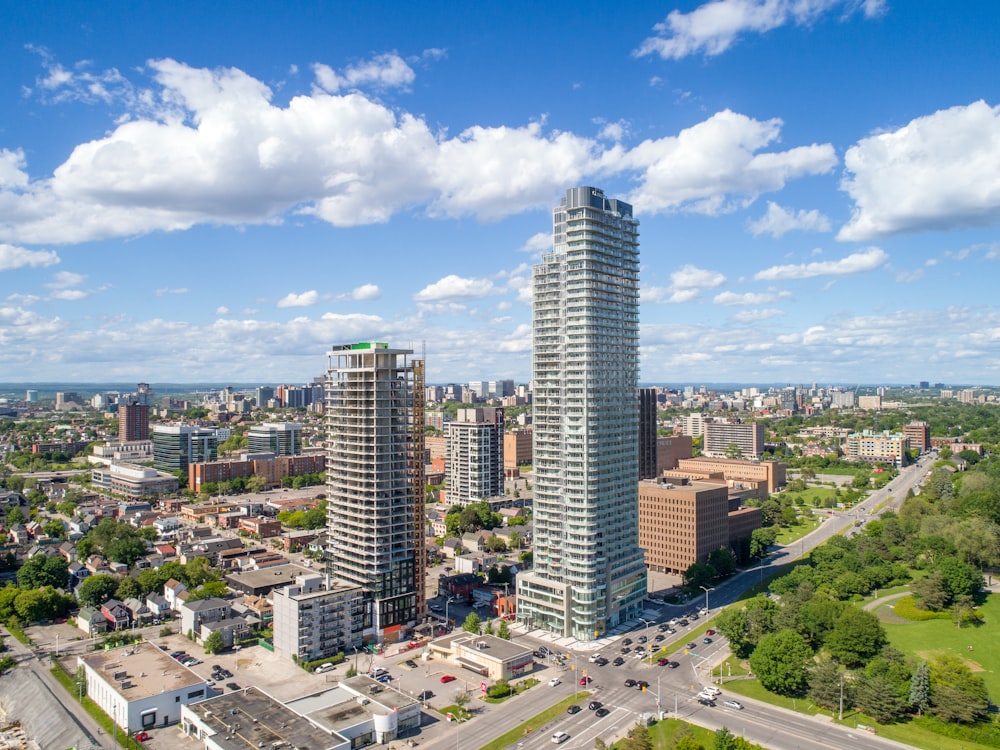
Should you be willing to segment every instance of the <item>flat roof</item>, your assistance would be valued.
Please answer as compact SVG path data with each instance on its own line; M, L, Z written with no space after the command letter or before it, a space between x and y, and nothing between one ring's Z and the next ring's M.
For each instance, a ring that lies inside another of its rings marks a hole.
M255 687L248 687L189 705L187 709L196 714L203 723L216 732L212 739L213 744L225 750L258 750L265 747L307 748L311 750L325 750L342 746L348 739L322 728Z
M261 569L228 574L224 578L229 581L253 588L259 588L268 586L275 587L295 583L296 576L316 573L310 569L291 563Z
M129 701L147 698L162 693L197 687L208 689L206 681L191 670L185 667L150 642L146 642L81 656L81 660L97 673L114 689Z
M492 635L479 635L463 632L448 635L432 641L431 645L437 649L454 651L457 646L462 646L500 661L506 661L522 655L533 653L531 648ZM485 643L486 647L480 650L477 645L479 642Z

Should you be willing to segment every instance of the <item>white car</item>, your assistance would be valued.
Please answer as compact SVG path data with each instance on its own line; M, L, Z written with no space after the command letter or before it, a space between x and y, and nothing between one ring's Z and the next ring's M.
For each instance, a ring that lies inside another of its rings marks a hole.
M558 678L551 678L548 682L548 686L553 687L557 686L562 683L560 682L562 681Z
M600 659L601 655L599 653L595 653L590 656L588 660L590 663L594 663Z
M552 736L550 741L554 744L561 744L569 740L570 736L567 732L563 731L556 731Z
M722 691L718 688L713 685L703 687L703 692L705 692L715 696L720 695Z

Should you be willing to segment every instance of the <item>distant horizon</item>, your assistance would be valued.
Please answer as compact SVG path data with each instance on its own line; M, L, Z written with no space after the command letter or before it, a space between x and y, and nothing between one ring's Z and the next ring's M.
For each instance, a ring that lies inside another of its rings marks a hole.
M686 387L699 388L703 386L711 391L726 392L745 388L778 389L793 387L811 388L813 383L822 388L832 387L869 389L883 387L922 390L939 390L932 385L921 389L918 381L893 383L887 382L825 381L811 380L806 381L741 382L735 381L640 381L639 387L659 387L682 391ZM22 399L26 390L35 390L47 393L70 391L82 391L92 393L119 392L124 393L133 392L138 382L98 381L40 381L36 382L0 382L0 396L19 393ZM154 394L204 390L208 391L221 390L227 387L242 391L282 385L301 386L313 381L280 381L268 382L256 381L236 382L214 381L170 382L159 383L144 381L148 383ZM1000 386L988 384L956 383L943 383L943 389L996 389ZM470 381L451 380L425 384L429 387L456 384L466 384ZM521 381L514 379L517 384L527 384L529 380Z

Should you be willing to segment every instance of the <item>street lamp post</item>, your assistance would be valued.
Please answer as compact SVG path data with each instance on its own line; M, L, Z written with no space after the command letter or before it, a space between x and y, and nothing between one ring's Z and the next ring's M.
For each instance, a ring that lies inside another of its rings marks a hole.
M698 586L705 591L705 607L706 611L709 610L709 592L714 590L714 587Z

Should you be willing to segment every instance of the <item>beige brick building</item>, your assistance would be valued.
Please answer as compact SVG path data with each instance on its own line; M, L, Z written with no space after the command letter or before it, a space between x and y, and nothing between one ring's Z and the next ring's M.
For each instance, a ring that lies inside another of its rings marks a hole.
M749 536L761 523L760 508L738 508L731 510L729 485L726 481L681 478L675 481L643 481L639 483L639 541L644 553L648 571L681 574L695 562L705 560L710 553L722 547L731 547L737 539Z
M730 482L754 482L763 483L767 493L773 493L784 487L786 480L786 467L784 463L775 461L765 461L759 462L736 459L697 457L679 460L677 469L681 471L706 474L722 473L723 478Z

